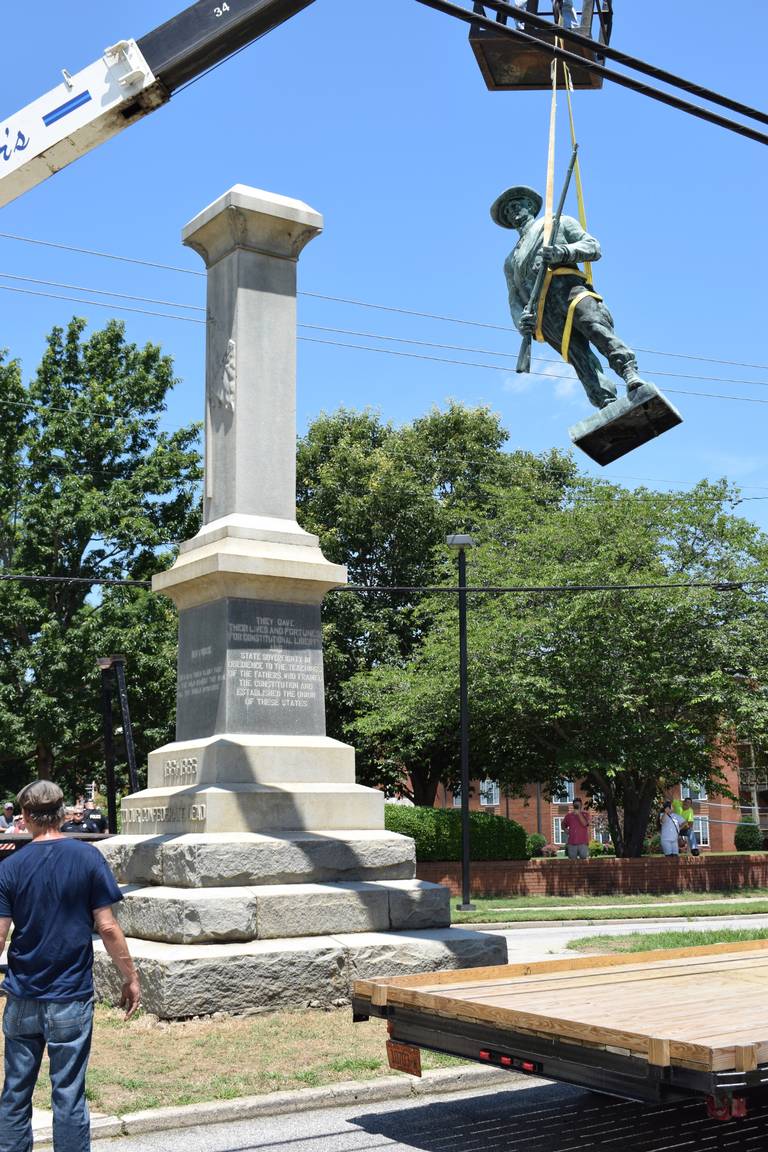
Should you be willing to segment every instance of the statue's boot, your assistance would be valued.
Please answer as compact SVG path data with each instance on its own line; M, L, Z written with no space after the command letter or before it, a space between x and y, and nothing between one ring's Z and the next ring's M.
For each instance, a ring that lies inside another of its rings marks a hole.
M637 370L637 365L630 363L622 370L622 376L627 388L627 394L629 398L641 387L648 383L641 378Z

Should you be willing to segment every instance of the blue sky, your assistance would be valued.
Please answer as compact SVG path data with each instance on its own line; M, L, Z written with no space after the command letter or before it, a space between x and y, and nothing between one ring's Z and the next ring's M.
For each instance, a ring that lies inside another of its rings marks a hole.
M193 321L204 302L202 263L180 240L181 226L236 182L303 199L325 216L325 233L305 250L299 267L301 291L492 325L485 328L301 296L299 344L298 431L322 410L370 405L400 423L450 399L489 405L502 416L513 448L569 448L568 427L593 411L550 348L538 346L540 377L521 378L513 372L519 337L509 327L502 263L516 236L493 225L487 207L505 186L518 182L544 186L548 100L546 93L489 93L468 47L466 27L411 0L318 0L294 19L175 97L170 104L1 211L0 232L145 259L189 271L162 271L0 238L0 285L72 296L72 291L8 279L23 276L84 287L89 300L97 289L168 301L172 306L123 302L131 307L170 314L163 318L96 306L3 291L0 342L33 373L48 330L76 313L98 327L112 314L124 317L131 340L159 342L174 358L180 381L168 408L167 427L202 417L204 328ZM595 277L624 339L639 349L641 372L662 387L684 415L684 425L603 470L579 454L584 470L633 486L639 478L662 490L724 475L743 486L743 512L768 528L768 468L764 454L768 391L763 248L766 148L607 83L601 91L575 94L590 229L604 246ZM765 13L759 0L743 0L738 22L725 20L721 1L616 0L614 45L756 106L765 103L761 43L744 35ZM139 37L184 7L182 0L81 0L74 5L42 0L33 7L8 4L3 14L3 73L0 120L57 85L61 68L78 71L121 37ZM562 173L569 150L563 106L558 154ZM389 342L356 333L456 346L459 350ZM312 342L319 340L398 350L401 356ZM412 356L471 361L470 367Z

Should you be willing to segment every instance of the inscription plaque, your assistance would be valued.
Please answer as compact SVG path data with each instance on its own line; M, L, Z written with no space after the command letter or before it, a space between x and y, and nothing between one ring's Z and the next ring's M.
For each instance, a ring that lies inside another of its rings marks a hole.
M180 612L179 657L177 700L177 741L227 733L325 735L325 723L320 605L301 605L242 599L226 599ZM179 783L191 783L192 765L168 765L169 772L179 772Z

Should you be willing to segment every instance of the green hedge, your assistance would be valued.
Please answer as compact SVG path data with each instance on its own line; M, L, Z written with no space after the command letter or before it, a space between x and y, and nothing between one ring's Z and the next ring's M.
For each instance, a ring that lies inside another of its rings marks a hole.
M546 837L539 833L532 833L527 836L526 841L526 856L531 859L543 856L544 849L547 844Z
M751 816L745 816L736 829L735 834L735 846L737 850L746 852L763 850L763 835L761 830L756 824Z
M385 825L387 829L414 838L417 861L452 861L461 859L461 812L457 809L442 809L385 804ZM516 822L490 813L470 811L470 834L471 856L472 860L522 860L527 858L525 830Z

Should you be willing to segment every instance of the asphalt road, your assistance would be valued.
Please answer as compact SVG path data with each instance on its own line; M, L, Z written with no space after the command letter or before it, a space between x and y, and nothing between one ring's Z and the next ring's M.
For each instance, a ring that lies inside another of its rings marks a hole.
M583 936L626 934L636 932L651 933L669 929L675 931L730 928L768 928L768 916L751 916L680 918L651 922L640 920L609 924L604 922L584 923L578 926L567 926L534 924L498 932L507 939L509 963L536 961L576 955L566 947L569 941Z
M654 1107L623 1102L561 1086L543 1085L534 1087L513 1087L510 1091L441 1096L325 1110L104 1141L97 1143L98 1152L273 1152L433 1152L733 1152L764 1152L768 1146L768 1105L745 1120L720 1123L708 1120L702 1103Z

